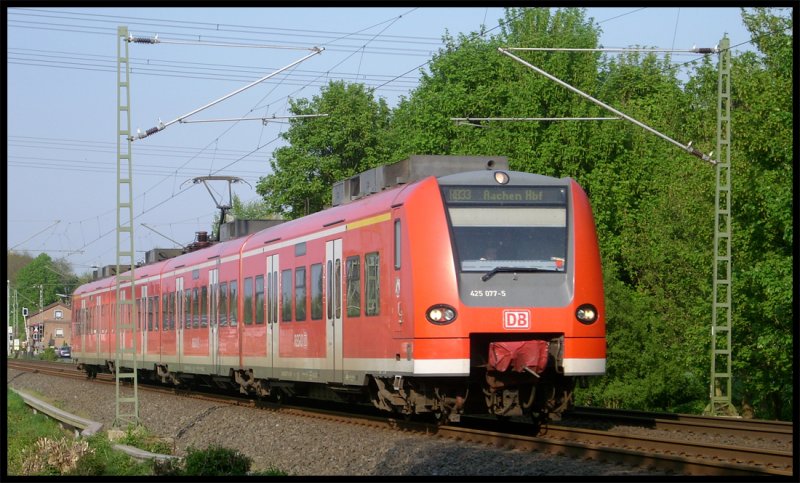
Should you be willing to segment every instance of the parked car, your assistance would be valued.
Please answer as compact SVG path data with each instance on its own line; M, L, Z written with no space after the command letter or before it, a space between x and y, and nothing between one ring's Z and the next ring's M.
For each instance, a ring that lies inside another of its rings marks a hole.
M58 352L59 356L63 358L70 358L71 356L71 348L68 346L64 346L57 350L59 351Z

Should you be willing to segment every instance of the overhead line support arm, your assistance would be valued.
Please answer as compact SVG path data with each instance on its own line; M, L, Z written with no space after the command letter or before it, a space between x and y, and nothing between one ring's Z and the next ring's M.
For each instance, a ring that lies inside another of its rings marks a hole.
M693 147L691 142L685 145L661 133L641 122L602 102L561 80L541 69L510 53L508 49L500 47L498 50L505 55L510 57L518 62L573 92L608 110L617 115L677 146L695 156L716 166L717 161Z
M142 139L163 130L170 125L184 120L184 119L193 115L235 95L260 83L304 61L313 56L321 53L325 48L313 47L313 52L294 62L253 82L222 97L205 105L166 123L161 122L156 126L147 130L143 133L139 133L135 136L130 136L130 140Z

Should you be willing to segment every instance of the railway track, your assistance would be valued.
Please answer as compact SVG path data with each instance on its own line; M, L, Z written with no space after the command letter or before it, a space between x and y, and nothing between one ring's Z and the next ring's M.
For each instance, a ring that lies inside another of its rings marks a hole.
M793 423L623 411L611 411L592 408L578 408L569 418L590 418L594 421L617 421L657 429L660 436L641 436L613 431L564 426L551 424L534 437L529 429L519 431L520 425L514 424L516 434L507 426L489 418L464 418L464 426L432 424L398 419L286 405L276 405L236 396L180 391L183 395L215 402L284 412L343 423L406 431L524 451L537 451L655 469L681 475L753 476L758 475L793 476L793 452L746 446L721 445L707 442L693 442L674 436L684 432L732 435L754 437L768 441L792 441ZM74 364L8 360L8 367L23 371L82 379L86 377ZM175 394L175 389L141 384L139 389ZM99 374L94 382L100 384L114 384L113 374Z

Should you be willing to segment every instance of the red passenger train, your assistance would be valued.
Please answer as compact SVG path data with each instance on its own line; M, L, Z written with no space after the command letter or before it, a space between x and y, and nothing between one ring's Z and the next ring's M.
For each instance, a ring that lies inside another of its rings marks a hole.
M197 384L236 389L243 393L278 399L294 395L374 404L378 408L403 414L432 413L442 420L456 421L462 413L487 413L503 416L529 414L538 418L558 415L570 406L576 377L604 375L606 358L604 298L598 244L589 199L576 181L507 170L504 158L416 156L399 163L371 170L334 186L334 207L248 235L136 269L132 294L130 281L122 284L122 298L135 297L138 315L135 339L129 331L120 335L126 347L135 348L138 373L143 378L181 385ZM89 374L114 370L115 349L116 279L112 277L87 283L73 293L74 321L73 356Z

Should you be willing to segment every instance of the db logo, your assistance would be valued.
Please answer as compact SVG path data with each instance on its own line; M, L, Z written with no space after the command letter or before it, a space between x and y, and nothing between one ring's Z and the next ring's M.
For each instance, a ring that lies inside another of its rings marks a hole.
M530 329L530 312L526 310L522 311L504 310L503 315L503 321L504 329L514 330L525 329Z

